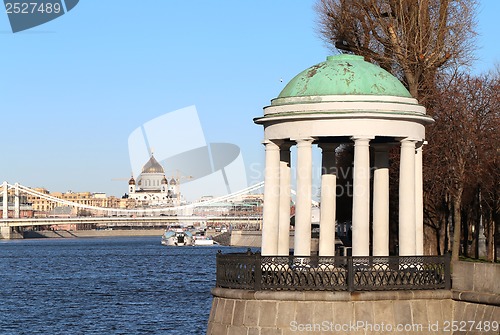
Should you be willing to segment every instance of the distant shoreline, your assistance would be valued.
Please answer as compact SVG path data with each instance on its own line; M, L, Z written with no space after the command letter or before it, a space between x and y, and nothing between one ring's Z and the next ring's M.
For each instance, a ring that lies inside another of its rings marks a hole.
M166 229L146 229L142 230L136 229L132 230L118 229L108 230L82 230L68 231L64 230L56 231L28 231L23 233L23 239L50 238L82 238L105 237L129 237L152 236L157 236L159 239L163 234Z

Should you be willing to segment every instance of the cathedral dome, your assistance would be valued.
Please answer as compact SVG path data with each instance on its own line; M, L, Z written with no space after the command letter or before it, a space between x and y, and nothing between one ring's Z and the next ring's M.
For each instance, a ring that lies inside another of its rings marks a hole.
M157 161L152 154L151 157L148 162L144 165L142 169L142 173L160 173L164 174L164 170L162 166Z

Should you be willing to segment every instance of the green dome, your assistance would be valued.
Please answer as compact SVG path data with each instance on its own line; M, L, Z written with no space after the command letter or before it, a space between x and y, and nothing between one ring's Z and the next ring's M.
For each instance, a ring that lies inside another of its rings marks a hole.
M388 72L372 63L366 62L362 56L351 55L341 54L343 55L329 56L326 61L313 66L303 71L293 78L279 94L278 98L314 96L333 95L367 95L404 97L411 98L411 95L398 79Z

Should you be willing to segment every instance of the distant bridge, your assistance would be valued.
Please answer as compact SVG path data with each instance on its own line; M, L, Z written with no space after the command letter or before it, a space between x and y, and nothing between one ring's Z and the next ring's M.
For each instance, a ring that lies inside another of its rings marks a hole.
M216 223L228 226L233 225L256 224L260 224L262 220L262 216L170 216L153 216L149 217L87 217L65 218L18 218L0 219L0 226L9 227L22 227L64 225L87 224L95 224L99 226L112 227L156 227L170 225L176 225L189 226L195 223L202 223L209 225Z
M63 225L80 225L89 224L104 227L159 227L173 224L189 226L197 222L211 225L215 223L228 225L261 224L262 216L203 216L183 215L187 210L229 200L261 188L265 184L261 182L240 191L205 201L178 206L159 206L144 208L134 208L130 209L122 208L100 207L82 204L55 197L51 195L42 193L17 183L13 185L3 181L1 185L3 198L2 209L3 214L0 220L0 237L9 238L12 229L23 229L23 227L29 227ZM38 197L64 206L69 206L81 209L93 210L105 214L102 216L74 217L63 218L59 217L53 218L20 218L20 197L23 193ZM14 189L14 218L8 218L8 193L9 189Z

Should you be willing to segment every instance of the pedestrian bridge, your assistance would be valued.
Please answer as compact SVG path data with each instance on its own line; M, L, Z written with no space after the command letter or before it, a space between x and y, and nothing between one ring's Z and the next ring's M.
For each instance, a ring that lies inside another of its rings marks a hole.
M95 224L104 227L128 227L132 228L137 227L159 227L169 225L174 225L189 226L198 223L204 223L204 225L210 225L214 224L230 226L251 224L260 225L262 218L261 216L212 216L208 217L202 216L147 216L143 217L86 217L64 218L16 218L0 219L0 226L13 228L18 227L50 226L57 225L82 225Z

